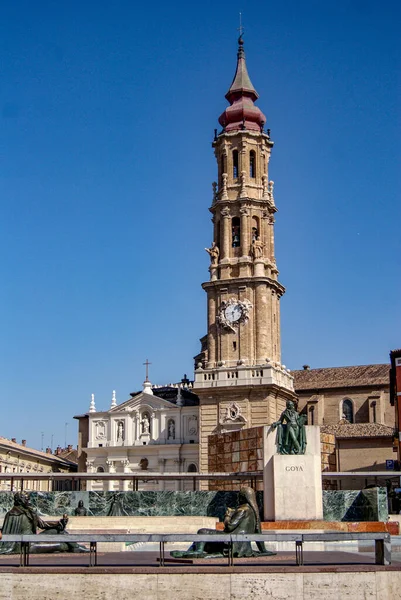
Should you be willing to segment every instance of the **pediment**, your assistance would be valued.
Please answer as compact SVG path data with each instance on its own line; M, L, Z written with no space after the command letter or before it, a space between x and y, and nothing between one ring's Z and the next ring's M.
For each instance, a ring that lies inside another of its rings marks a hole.
M108 411L110 413L129 412L146 409L153 411L160 410L170 410L176 407L168 401L154 395L142 392L132 398Z

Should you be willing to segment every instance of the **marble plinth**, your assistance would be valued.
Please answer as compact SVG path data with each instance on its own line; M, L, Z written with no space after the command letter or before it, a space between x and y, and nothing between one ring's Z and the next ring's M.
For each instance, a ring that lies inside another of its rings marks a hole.
M316 426L306 426L306 433L307 444L305 455L281 455L277 453L276 438L276 432L269 427L265 427L264 438L264 521L319 519L323 519L323 496L321 470L320 428Z

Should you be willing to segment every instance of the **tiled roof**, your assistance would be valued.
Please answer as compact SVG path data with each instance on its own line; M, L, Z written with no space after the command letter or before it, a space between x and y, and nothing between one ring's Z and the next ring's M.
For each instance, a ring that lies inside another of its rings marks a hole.
M333 388L374 386L389 385L389 372L390 368L389 364L377 364L370 365L339 367L333 367L316 369L298 370L293 370L294 384L295 389L298 393L304 390Z
M53 454L40 451L23 445L12 441L6 438L0 436L0 446L7 447L13 450L32 455L45 459L51 462L57 462L66 467L75 466L77 465L72 462L61 457L56 456Z
M334 425L329 425L321 426L321 432L324 433L333 434L339 438L375 437L393 437L394 433L393 427L377 423L361 423L351 424L343 420Z

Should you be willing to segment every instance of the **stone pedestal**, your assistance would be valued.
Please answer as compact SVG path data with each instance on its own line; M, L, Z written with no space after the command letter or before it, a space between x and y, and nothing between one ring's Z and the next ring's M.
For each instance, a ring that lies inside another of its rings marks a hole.
M268 521L275 520L318 520L323 518L320 435L320 428L316 426L306 426L307 445L305 455L283 455L277 454L275 439L276 439L276 431L272 431L269 427L265 427L264 438L264 519Z

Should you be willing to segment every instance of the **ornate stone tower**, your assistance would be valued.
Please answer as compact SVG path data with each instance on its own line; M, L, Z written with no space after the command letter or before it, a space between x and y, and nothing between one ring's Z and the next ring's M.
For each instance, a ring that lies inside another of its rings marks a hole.
M218 184L213 184L214 194L211 209L214 231L212 247L206 250L210 253L210 281L203 284L208 299L208 325L207 342L202 361L195 367L195 389L200 398L200 469L207 471L207 436L215 432L267 424L275 420L283 409L287 399L293 397L293 378L281 362L280 333L280 299L286 289L279 283L274 248L274 216L277 211L273 195L273 182L269 180L269 158L273 146L269 130L264 131L266 118L254 103L259 97L248 76L242 38L240 36L235 76L226 97L230 105L218 119L223 131L216 135L213 143L218 169Z

